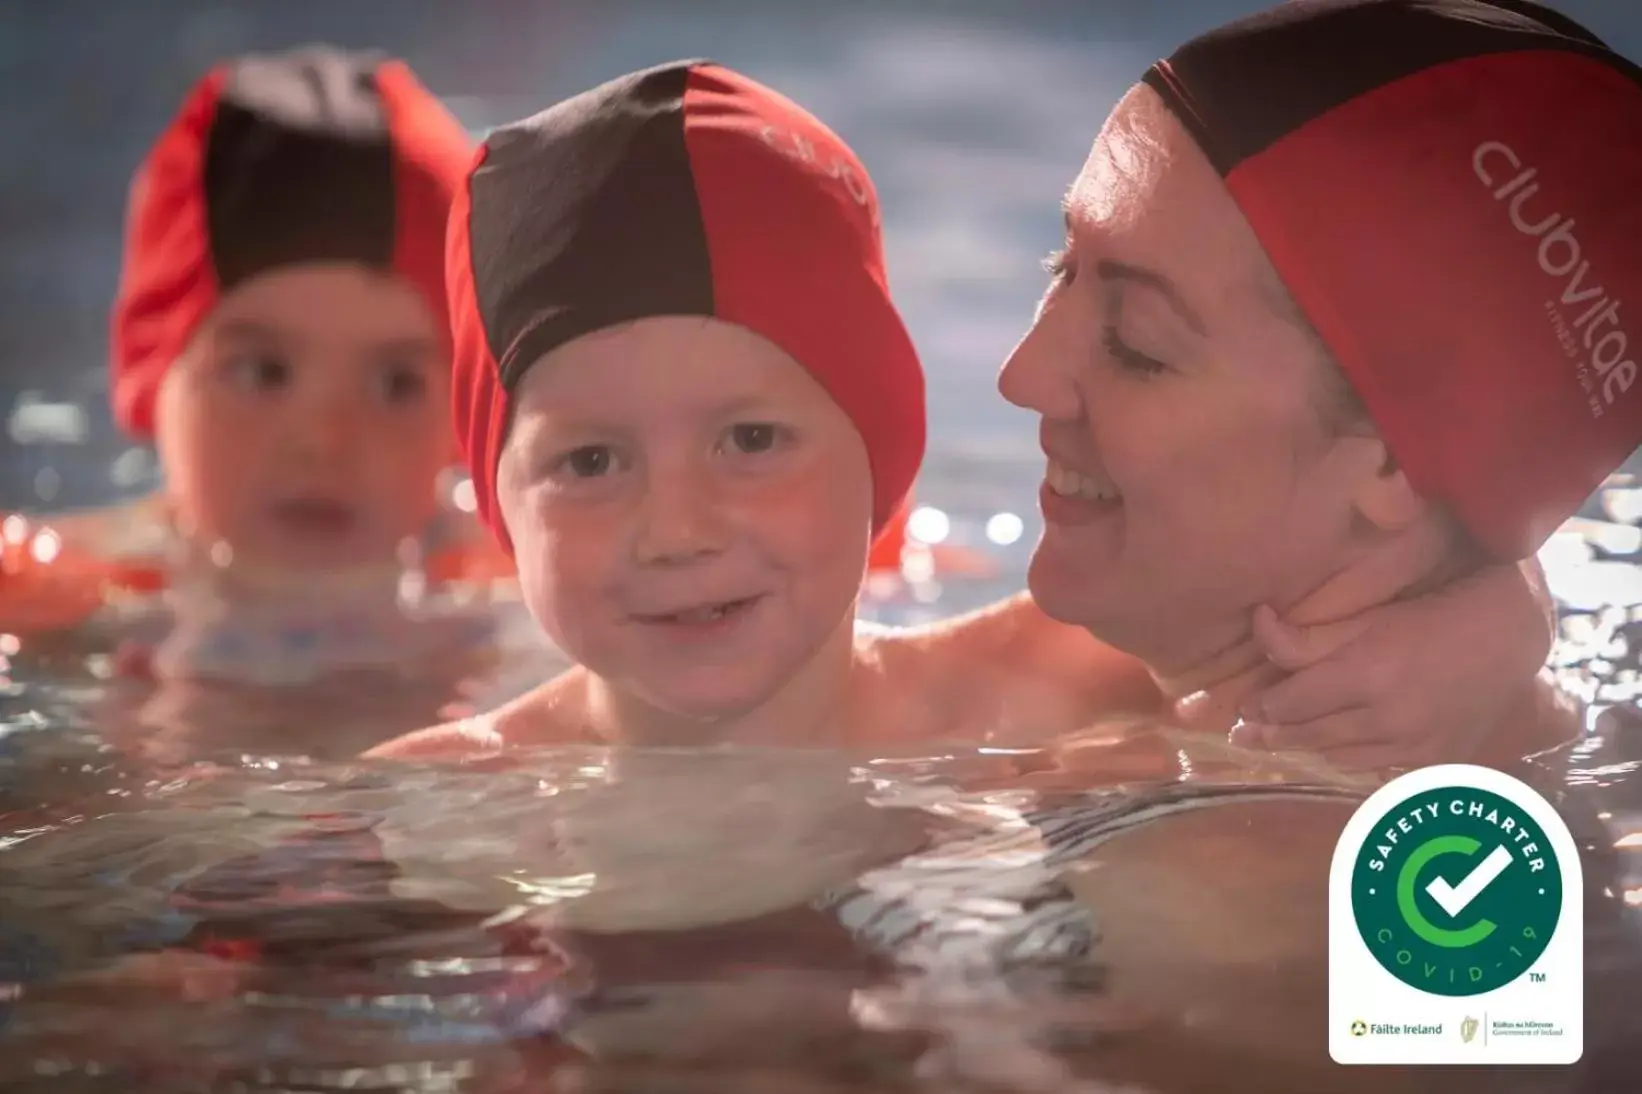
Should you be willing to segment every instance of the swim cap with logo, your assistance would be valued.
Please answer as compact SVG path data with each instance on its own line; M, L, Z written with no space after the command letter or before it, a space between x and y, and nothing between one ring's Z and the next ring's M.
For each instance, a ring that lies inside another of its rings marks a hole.
M447 329L443 275L444 228L453 194L471 155L472 143L457 122L402 63L320 47L280 54L243 56L220 65L201 80L135 175L130 193L124 262L112 318L113 405L117 423L136 436L152 435L155 398L162 378L225 293L268 271L307 262L350 261L404 276L432 308L440 330Z
M455 348L453 399L455 425L472 475L479 514L505 548L510 542L497 511L494 474L509 422L509 399L527 370L546 353L585 334L646 317L700 315L740 325L768 340L804 366L850 418L866 444L873 476L875 533L888 523L915 481L925 442L924 382L918 358L888 291L876 190L858 158L840 138L800 106L749 78L710 61L679 61L622 76L493 132L480 150L451 217L447 273Z
M1642 174L1642 73L1586 29L1548 8L1522 0L1293 0L1191 40L1145 74L1215 165L1293 297L1334 355L1417 490L1448 506L1479 543L1503 558L1528 556L1642 441L1642 314Z

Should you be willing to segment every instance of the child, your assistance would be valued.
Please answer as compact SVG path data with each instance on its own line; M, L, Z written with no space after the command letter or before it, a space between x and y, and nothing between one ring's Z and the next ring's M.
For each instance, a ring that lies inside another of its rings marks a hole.
M491 135L453 211L447 279L456 344L456 414L482 517L520 566L523 596L542 628L580 667L490 714L388 743L378 755L430 756L554 742L846 744L987 738L1043 739L1115 710L1156 710L1161 699L1143 665L1045 617L1023 598L939 629L890 633L857 626L854 610L870 543L910 491L924 448L923 376L911 342L889 297L874 187L856 156L815 118L777 93L720 66L702 62L665 65L614 80ZM1430 600L1472 647L1476 620L1452 603L1473 598L1517 613L1507 629L1492 621L1480 637L1497 642L1478 674L1532 673L1547 648L1532 605L1515 573L1475 584ZM1419 665L1437 639L1427 621L1403 625L1399 666Z
M112 317L112 393L115 421L132 437L155 444L165 477L162 491L129 507L52 518L43 529L8 520L5 576L0 579L0 626L31 632L95 618L128 640L119 660L128 673L173 682L138 720L171 721L206 695L221 693L194 721L219 721L245 711L245 696L230 689L201 693L193 681L261 687L311 682L341 670L399 668L411 679L470 660L492 637L489 619L442 611L424 595L460 577L506 574L511 567L481 543L470 518L440 496L439 479L456 454L449 419L449 345L442 263L444 227L452 195L472 152L466 133L403 63L319 47L227 60L200 81L139 170L132 184L124 263ZM435 686L375 695L373 704L413 698L413 724L439 709ZM151 598L105 596L111 586L129 594L163 591L166 611L156 612ZM410 621L406 609L420 603L430 618Z

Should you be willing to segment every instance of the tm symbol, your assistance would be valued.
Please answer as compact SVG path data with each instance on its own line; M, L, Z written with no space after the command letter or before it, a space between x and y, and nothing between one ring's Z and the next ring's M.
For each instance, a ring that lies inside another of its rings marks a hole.
M1546 982L1546 974L1541 972L1530 972L1530 981L1536 983L1542 983Z

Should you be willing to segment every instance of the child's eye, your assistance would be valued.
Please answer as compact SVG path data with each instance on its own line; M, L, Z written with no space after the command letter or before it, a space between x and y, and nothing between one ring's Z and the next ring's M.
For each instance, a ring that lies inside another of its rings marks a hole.
M766 452L775 447L782 438L783 430L773 423L759 422L737 423L729 429L729 440L735 449L745 454L757 454Z
M608 445L585 445L565 453L555 461L554 470L568 472L573 478L596 478L606 474L614 467L615 461L614 454Z
M270 352L239 353L224 361L223 370L227 379L233 386L249 391L266 391L275 390L288 386L291 381L292 371L289 361L279 354Z
M389 365L380 370L378 380L380 393L387 402L396 404L420 401L427 391L428 381L422 369L403 365Z

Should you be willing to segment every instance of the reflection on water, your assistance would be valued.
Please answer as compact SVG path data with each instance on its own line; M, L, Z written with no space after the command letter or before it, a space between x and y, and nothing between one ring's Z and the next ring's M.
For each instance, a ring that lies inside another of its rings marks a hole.
M8 882L0 893L0 975L12 981L0 1081L107 1090L542 1089L549 1076L577 1075L597 1089L1112 1090L1096 1081L1127 1079L1151 1090L1276 1090L1349 1089L1321 1064L1321 885L1335 832L1369 787L1301 759L1254 755L1157 727L1129 726L1090 735L1075 747L898 757L747 751L626 753L571 748L442 770L267 760L186 772L154 772L131 793L104 796L87 786L46 814L9 814L0 855ZM1616 883L1592 809L1634 808L1635 744L1593 738L1536 768L1585 837L1590 885L1611 892ZM1589 897L1598 974L1632 973L1612 922L1618 900ZM1258 1085L1229 1085L1220 1069L1237 1060L1262 1068Z
M6 872L28 884L6 889L3 921L53 957L59 978L25 995L12 1014L10 1058L59 1073L164 1068L175 1073L422 1063L541 1033L582 1057L783 1067L798 1072L819 1065L815 1041L847 1042L861 1067L884 1045L877 1067L955 1068L975 1050L963 1038L1008 1024L1035 1068L1061 1072L1031 1030L1079 1026L1088 1036L1137 1018L1100 999L1099 923L1059 879L1056 858L1086 852L1141 819L1221 796L1354 802L1361 788L1314 785L1307 769L1233 757L1161 735L1100 746L1120 763L1024 752L876 761L817 754L561 751L466 771L411 771L272 762L157 784L128 808L13 832ZM1090 767L1176 785L1151 796L1088 792ZM165 948L178 958L169 967L126 955ZM1219 785L1236 776L1269 786L1233 792ZM1202 783L1202 798L1179 792L1182 782Z

